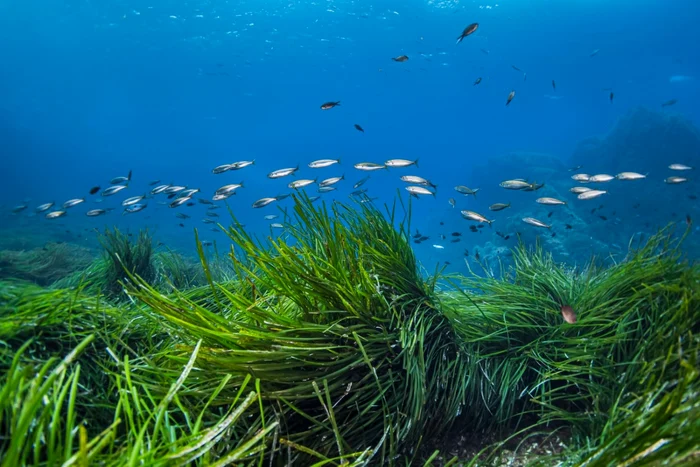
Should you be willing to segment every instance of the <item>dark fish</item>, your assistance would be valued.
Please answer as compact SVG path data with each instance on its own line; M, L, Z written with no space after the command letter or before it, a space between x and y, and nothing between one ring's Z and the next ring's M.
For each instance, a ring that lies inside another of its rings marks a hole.
M553 90L556 90L556 85L555 80L552 80L552 84Z
M552 237L556 237L556 232L553 232L551 236Z
M568 224L565 224L565 228L568 230L572 229L573 228L572 225Z
M603 221L607 221L607 217L603 215L601 215L597 216L603 220Z
M161 182L159 181L161 180L154 180L150 182L149 181L149 186L153 186Z
M441 239L444 240L446 239L446 236L444 234L440 234Z
M454 232L450 235L457 237L461 236L462 234L459 232Z
M553 215L553 211L550 211L547 216L549 218Z
M506 235L504 238L504 240L508 240L510 237L510 235Z
M431 237L427 236L423 236L418 240L423 241L427 240Z
M197 203L191 201L187 203L186 202L186 206L191 207L191 206L195 206L196 204Z
M469 253L467 249L465 249L464 252L464 256L467 257L469 256Z
M364 133L364 129L358 124L354 124L354 128L359 131Z
M611 91L609 97L611 103L613 103L614 95L613 91L612 93Z
M182 223L178 224L180 227L184 227L186 226Z
M672 99L668 101L667 101L662 104L662 107L671 106L672 106L677 103L677 99Z
M688 198L692 200L696 200L698 197L695 195L691 194L687 196L689 197Z
M447 266L451 265L452 264L448 261L446 261L443 263Z
M95 186L89 190L89 194L92 195L96 194L101 188L99 187L101 186Z
M570 324L576 323L577 320L576 315L572 307L567 305L563 305L561 309L562 316L565 321Z
M475 256L475 258L477 261L480 260L480 255L478 251L477 251L474 256Z
M415 240L414 241L415 244L420 244L421 242L421 240L419 239Z
M480 77L478 77L473 84L473 85L477 85L481 83L482 82L482 78Z
M323 110L327 110L340 105L340 101L335 101L337 102L327 102L321 105L320 108Z
M461 42L464 38L470 35L476 31L478 29L479 25L478 23L472 23L465 28L462 33L457 39L457 44Z
M517 71L519 72L523 72L523 71L514 65L512 65L512 68Z
M688 213L686 216L686 224L689 228L692 224L692 219L690 215Z
M515 91L511 91L508 96L506 104L507 107L513 99L515 95Z
M212 205L213 203L210 201L206 199L199 198L198 201L199 203L208 205Z
M393 57L392 60L398 62L404 62L409 60L409 57L405 55L401 55L397 57Z

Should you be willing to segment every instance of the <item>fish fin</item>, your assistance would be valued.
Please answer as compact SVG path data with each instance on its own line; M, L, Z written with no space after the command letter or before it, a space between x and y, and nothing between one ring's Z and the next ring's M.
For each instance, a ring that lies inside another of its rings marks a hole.
M130 181L132 177L132 171L131 168L128 174L127 180Z

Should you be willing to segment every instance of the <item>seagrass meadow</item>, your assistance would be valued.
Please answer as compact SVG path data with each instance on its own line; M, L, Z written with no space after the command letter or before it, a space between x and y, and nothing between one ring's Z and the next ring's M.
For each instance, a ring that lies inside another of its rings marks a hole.
M557 264L542 247L519 245L513 252L513 266L466 277L422 270L409 244L410 208L398 202L382 211L369 204L312 205L307 198L298 198L281 236L256 239L240 228L222 226L232 243L228 253L206 254L195 232L201 264L192 264L174 252L156 253L147 231L132 239L115 230L103 234L104 255L48 286L19 278L0 281L0 462L2 466L173 465L317 466L328 465L575 465L598 466L693 465L700 462L700 269L682 256L683 233L667 228L643 242L631 243L627 255L610 266ZM572 307L576 320L562 318L562 306Z

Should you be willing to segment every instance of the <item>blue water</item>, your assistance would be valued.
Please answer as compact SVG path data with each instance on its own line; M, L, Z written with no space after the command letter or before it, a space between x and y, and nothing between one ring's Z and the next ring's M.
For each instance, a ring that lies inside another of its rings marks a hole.
M278 212L276 207L251 210L253 200L286 192L290 178L268 180L271 170L301 165L297 179L346 175L337 192L322 195L324 200L347 200L352 184L366 175L351 166L362 161L382 162L392 158L419 159L419 168L374 172L366 186L371 196L390 203L399 188L406 195L400 175L415 173L439 185L437 196L414 201L414 226L432 237L415 248L426 264L440 261L461 262L462 250L501 242L494 231L530 213L534 197L504 192L497 183L506 178L531 177L532 166L511 166L511 174L494 169L488 158L507 159L512 151L548 154L567 167L588 162L571 158L581 140L610 133L620 118L641 106L698 124L700 120L700 58L698 54L700 5L697 1L560 0L447 2L429 1L261 1L117 2L0 0L0 221L0 236L31 232L64 239L67 230L74 242L94 242L94 236L73 234L110 225L130 230L149 225L163 241L177 248L192 250L194 226L203 231L202 238L224 240L201 222L206 206L169 208L152 199L144 212L122 217L120 200L147 192L151 180L197 187L208 199L220 185L244 181L246 186L229 203L241 222L254 232L270 233L264 215ZM673 133L665 136L673 153L649 153L634 171L657 170L633 189L618 190L612 223L590 218L590 230L578 235L617 245L639 230L647 231L698 212L696 181L674 188L659 181L675 173L661 172L671 161L700 166L700 155L691 143L679 148ZM51 221L30 215L38 204L87 196L87 202L70 210L67 218ZM97 205L87 191L96 184L106 189L112 177L128 174L134 173L129 189ZM471 235L458 209L472 209L499 219L491 230ZM662 204L631 208L632 200L640 192L664 191ZM210 169L221 164L255 159L255 166L214 176ZM305 164L319 158L341 158L341 165L312 171ZM476 198L465 198L451 190L456 184L482 188ZM83 213L98 206L118 208L106 216L89 220ZM480 24L478 31L456 46L455 39L472 21ZM512 201L510 211L489 213L489 203ZM462 243L448 244L453 228L464 232ZM323 102L340 100L342 105L326 112L318 108ZM9 211L27 198L29 208L16 216ZM183 223L173 215L181 211L193 217ZM404 64L390 60L403 53L410 57ZM517 91L512 104L504 105L509 91ZM661 102L679 99L673 107L661 108ZM448 204L449 197L457 198L458 210ZM431 248L432 243L446 246L444 251ZM366 130L362 134L352 127L357 123ZM616 95L610 103L608 87ZM558 168L561 178L571 175Z

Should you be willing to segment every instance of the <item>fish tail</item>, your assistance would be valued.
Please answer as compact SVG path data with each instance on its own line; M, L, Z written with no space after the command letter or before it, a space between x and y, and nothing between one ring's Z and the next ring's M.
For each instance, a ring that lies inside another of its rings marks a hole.
M417 158L414 163L414 165L418 168L419 168L418 161L419 159Z
M132 171L131 168L128 174L127 180L130 181L132 177Z

